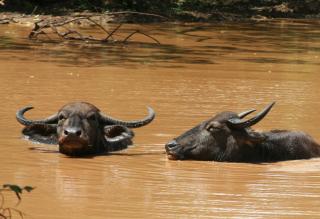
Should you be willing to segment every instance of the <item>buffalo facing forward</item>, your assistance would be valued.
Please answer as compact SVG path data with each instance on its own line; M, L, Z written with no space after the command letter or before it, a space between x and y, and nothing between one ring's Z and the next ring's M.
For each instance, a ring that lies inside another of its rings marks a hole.
M25 112L33 108L34 107L25 107L19 110L16 115L17 120L23 125L26 126L23 130L23 134L31 140L43 143L59 145L59 152L71 156L77 156L101 153L120 150L125 148L133 142L131 140L135 134L129 128L137 128L148 124L154 119L155 115L153 109L148 108L149 113L148 116L141 120L133 121L122 121L103 114L100 110L90 103L80 102L65 104L57 113L43 120L29 120L24 117Z
M251 162L255 163L264 162L273 162L285 160L306 159L320 156L320 145L313 140L310 136L302 132L296 131L278 130L274 130L267 132L257 132L249 128L264 118L275 103L272 103L254 117L246 121L242 121L243 118L256 110L250 110L239 114L232 112L223 112L218 114L211 119L202 123L178 137L166 144L165 148L169 159L184 160L182 159L205 160L209 160L231 162Z

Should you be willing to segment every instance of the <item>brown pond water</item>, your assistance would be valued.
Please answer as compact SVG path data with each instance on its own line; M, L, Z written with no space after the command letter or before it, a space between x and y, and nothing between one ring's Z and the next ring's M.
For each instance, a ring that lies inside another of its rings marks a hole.
M30 27L0 25L0 97L2 105L0 112L0 184L9 183L35 186L36 190L23 196L19 209L27 214L26 218L63 218L67 219L86 218L286 218L316 218L320 216L320 159L294 161L265 164L248 164L168 160L164 152L164 144L170 139L220 111L227 110L241 111L251 108L261 109L271 101L278 101L271 113L254 128L261 129L283 128L304 130L320 142L320 96L320 21L292 21L286 20L261 23L209 24L184 25L166 24L140 26L136 25L125 25L122 34L138 28L157 38L163 45L157 45L143 35L136 35L132 40L138 42L125 45L107 45L79 43L55 43L30 41L26 39ZM99 156L92 158L69 158L56 152L58 147L31 143L21 138L21 126L15 120L16 109L30 104L36 108L26 115L30 118L41 118L52 114L65 103L77 100L91 102L110 115L123 119L135 119L145 116L147 105L152 106L158 115L152 124L135 130L134 146L124 151L107 156Z

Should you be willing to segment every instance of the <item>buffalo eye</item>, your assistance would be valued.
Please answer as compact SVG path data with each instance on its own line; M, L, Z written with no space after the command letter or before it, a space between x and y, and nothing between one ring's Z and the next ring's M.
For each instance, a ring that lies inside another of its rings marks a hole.
M221 123L215 121L210 123L206 126L206 130L212 133L212 132L217 131L222 129L222 127Z
M66 117L64 114L60 114L58 117L59 120L63 120L67 118Z
M94 113L92 114L90 114L87 118L88 120L95 121L96 119L96 114Z

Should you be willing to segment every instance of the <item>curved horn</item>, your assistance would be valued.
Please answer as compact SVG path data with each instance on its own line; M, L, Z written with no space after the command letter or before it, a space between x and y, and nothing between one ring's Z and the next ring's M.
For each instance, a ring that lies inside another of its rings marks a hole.
M252 110L245 111L238 114L238 117L242 119L243 118L248 115L251 114L251 113L257 111L254 109L250 109Z
M131 128L137 128L146 125L151 122L154 118L155 117L155 113L153 109L150 107L148 107L148 117L147 115L144 119L132 121L124 121L112 118L112 117L104 115L103 113L99 112L101 117L100 119L101 119L103 123L119 125L125 126Z
M252 118L246 121L241 121L237 119L229 119L227 122L228 125L234 128L241 129L246 128L252 126L262 120L268 113L271 109L275 103L276 102L273 102L270 104L262 110L259 114Z
M27 106L17 111L16 116L17 121L23 125L28 126L36 124L49 124L56 123L58 121L58 117L57 113L45 119L41 120L31 120L27 119L24 117L24 113L29 110L33 109L33 107L31 106Z

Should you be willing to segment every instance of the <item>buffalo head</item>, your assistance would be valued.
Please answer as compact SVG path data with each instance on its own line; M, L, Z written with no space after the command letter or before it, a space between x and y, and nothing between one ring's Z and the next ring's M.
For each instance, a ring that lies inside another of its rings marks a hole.
M55 144L59 144L59 151L64 154L72 156L76 156L120 150L125 148L132 143L131 140L134 135L130 128L137 128L148 124L154 119L155 115L154 111L148 107L149 113L147 117L141 120L133 121L122 121L103 114L100 110L90 103L80 102L75 102L64 105L56 114L42 120L29 120L24 117L25 112L33 108L34 107L25 107L19 110L16 115L17 120L23 125L26 126L23 130L23 134L32 140L43 143Z
M257 132L251 131L250 127L264 118L275 103L272 103L254 117L246 121L242 121L243 118L256 110L252 110L246 111L239 114L232 112L223 112L218 114L212 118L200 124L166 144L165 147L169 159L174 159L181 160L185 159L204 160L227 161L241 161L246 159L242 156L248 156L246 150L250 151L250 147L264 140L265 136Z

